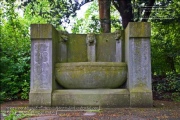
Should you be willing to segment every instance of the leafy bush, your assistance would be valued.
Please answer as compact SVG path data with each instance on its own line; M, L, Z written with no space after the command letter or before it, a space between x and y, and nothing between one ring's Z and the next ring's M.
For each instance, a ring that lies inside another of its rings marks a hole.
M21 119L25 117L26 117L28 116L21 113L19 114L16 109L11 109L9 115L8 114L5 118L5 120L17 120Z
M180 102L180 92L176 92L172 93L172 100L178 102Z
M1 89L0 96L1 94L1 99L0 101L20 98L27 99L27 96L24 95L27 94L29 88L30 76L30 48L29 23L24 19L18 16L16 12L15 11L15 7L14 3L8 3L10 4L5 4L4 9L6 9L2 14L1 12L2 17L2 21L0 25L1 31L1 42L0 48L1 52L0 61L0 80ZM24 88L26 87L27 89Z
M166 80L167 84L166 82L166 91L169 92L180 92L180 76L178 76L178 75L174 73L171 73L167 75Z
M169 18L165 15L169 15L171 16L170 18L172 19L153 19L151 20L152 30L151 44L152 68L152 74L155 75L161 75L165 76L167 73L176 71L174 72L180 73L180 39L179 41L180 36L179 32L176 31L180 31L179 18L180 20L180 9L176 6L179 6L179 0L173 0L173 2L167 6L167 9L170 9L168 10L162 10L164 11L157 13L159 14L151 14L151 15L159 16L166 18ZM171 14L169 13L170 11L168 11L171 10Z
M166 76L167 77L162 80L164 81L157 83L159 84L154 84L155 90L158 94L158 96L166 99L170 99L176 101L180 101L180 76L178 74L174 73L170 73Z
M22 88L21 99L28 99L29 97L29 91L30 87L28 82L26 82L26 79L22 86Z

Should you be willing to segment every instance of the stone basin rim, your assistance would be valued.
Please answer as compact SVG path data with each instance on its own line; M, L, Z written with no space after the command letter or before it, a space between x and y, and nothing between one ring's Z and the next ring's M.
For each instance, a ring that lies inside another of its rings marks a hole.
M70 67L71 66L103 66L118 67L122 66L126 67L128 65L124 62L70 62L68 63L56 63L56 67L65 66L69 67L68 66Z

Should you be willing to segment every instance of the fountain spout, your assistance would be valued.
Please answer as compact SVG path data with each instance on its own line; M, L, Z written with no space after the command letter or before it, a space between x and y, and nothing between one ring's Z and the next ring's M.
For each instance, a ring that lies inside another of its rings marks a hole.
M115 30L115 34L116 46L116 62L122 62L122 44L121 35L121 31L117 30L116 32Z
M88 62L95 62L96 60L96 41L95 34L91 33L89 35L88 33L86 38L87 50L87 54Z
M60 53L60 55L58 59L59 59L59 61L63 62L67 62L67 46L68 36L68 32L64 31L59 31L59 48L58 46Z

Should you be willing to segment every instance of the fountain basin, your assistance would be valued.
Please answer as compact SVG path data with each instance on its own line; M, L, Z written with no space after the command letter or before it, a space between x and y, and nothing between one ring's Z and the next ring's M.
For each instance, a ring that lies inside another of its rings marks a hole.
M123 84L126 81L127 77L127 67L126 63L118 62L75 62L73 63L57 63L55 69L55 73L57 82L62 86L65 88L70 89L89 89L108 88L117 88Z

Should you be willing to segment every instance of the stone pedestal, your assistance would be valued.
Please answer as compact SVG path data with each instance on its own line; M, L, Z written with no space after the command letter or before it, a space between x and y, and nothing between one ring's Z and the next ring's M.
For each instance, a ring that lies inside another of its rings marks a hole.
M38 25L40 24L33 24L35 25L31 25L31 83L30 87L29 104L32 106L51 106L51 94L54 87L55 89L54 70L54 64L56 60L55 56L56 42L55 42L58 37L56 37L56 33L57 31L51 26L53 25L46 24L42 25L44 24Z
M128 66L127 85L128 90L129 88L130 96L130 106L133 107L148 107L152 106L153 101L152 96L151 76L151 65L150 46L150 40L151 30L150 23L144 22L130 22L127 27L125 31L125 62L126 62Z

